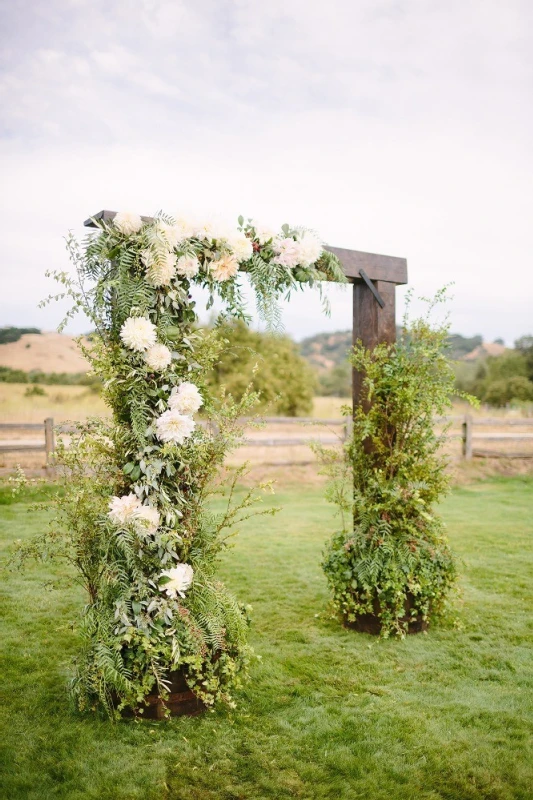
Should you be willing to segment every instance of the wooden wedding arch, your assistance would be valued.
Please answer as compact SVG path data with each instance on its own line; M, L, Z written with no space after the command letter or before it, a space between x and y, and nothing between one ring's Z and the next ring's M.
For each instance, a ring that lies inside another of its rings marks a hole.
M379 343L393 343L396 339L395 294L396 286L407 284L407 262L405 258L370 253L354 250L327 246L326 249L338 257L348 281L353 285L353 314L352 341L361 340L365 348L372 349ZM352 392L354 408L360 403L362 375L354 369L352 375ZM108 210L102 210L84 222L85 227L96 227L95 220L112 221L117 212ZM154 218L142 216L144 222L151 222Z

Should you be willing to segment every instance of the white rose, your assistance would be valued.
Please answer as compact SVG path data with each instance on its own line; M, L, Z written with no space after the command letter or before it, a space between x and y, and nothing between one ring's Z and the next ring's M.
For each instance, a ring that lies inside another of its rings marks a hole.
M140 505L134 513L133 520L136 528L141 531L145 531L152 535L156 533L160 525L160 514L156 509L150 506Z
M274 259L274 262L289 268L295 268L300 262L300 243L291 238L277 237L273 242L273 248L276 255Z
M118 212L113 219L113 224L123 235L128 236L138 232L143 225L143 221L139 215L129 212Z
M193 568L188 564L184 563L180 563L173 568L163 571L160 577L166 577L171 579L160 587L170 598L177 598L178 595L184 599L185 593L192 585L194 574Z
M238 260L233 256L225 255L216 261L212 261L209 265L209 269L215 280L219 282L223 282L233 277L238 273L239 267Z
M196 385L190 382L182 382L171 395L168 402L169 408L177 411L182 414L190 415L196 412L203 404L203 399Z
M156 421L156 434L159 439L165 443L170 443L182 444L185 440L191 436L195 428L195 421L190 417L182 414L174 408L163 413Z
M190 279L191 278L198 274L200 267L200 262L196 257L183 255L179 258L177 262L176 270L179 275L182 275Z
M172 355L170 349L166 346L162 344L156 344L148 349L145 355L145 360L148 367L155 372L159 372L165 370L170 364L172 360Z
M156 343L157 337L156 328L150 320L144 317L129 317L122 325L120 333L120 337L125 345L129 348L135 351L140 352L146 351Z
M237 260L241 262L249 260L253 253L253 245L251 240L243 234L236 233L238 234L231 235L227 240Z
M259 224L254 224L255 238L259 243L263 245L276 238L277 232L273 229L265 225Z
M310 231L302 231L298 236L300 259L299 263L304 267L308 267L315 263L320 257L322 253L322 243L316 235Z
M135 494L131 493L121 497L113 496L109 503L109 510L108 515L114 524L123 526L133 521L141 505L140 501Z

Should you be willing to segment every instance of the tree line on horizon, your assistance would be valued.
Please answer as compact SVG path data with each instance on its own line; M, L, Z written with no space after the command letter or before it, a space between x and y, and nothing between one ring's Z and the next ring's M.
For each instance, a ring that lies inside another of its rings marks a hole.
M303 340L299 345L289 335L258 332L239 321L218 325L218 335L225 339L225 348L210 378L212 386L224 387L238 399L250 382L263 398L262 410L289 416L309 415L312 411L313 395L320 395L349 398L351 394L351 368L347 358L351 345L351 330L317 334ZM497 356L488 356L468 362L462 359L484 343L481 336L467 337L452 333L448 338L449 357L455 362L456 388L474 395L488 405L500 407L513 403L533 403L533 335L522 336L515 343L515 347ZM85 385L98 390L98 381L85 373L46 373L39 370L27 371L0 366L0 382L52 385ZM0 344L18 341L24 333L42 333L38 328L0 327Z

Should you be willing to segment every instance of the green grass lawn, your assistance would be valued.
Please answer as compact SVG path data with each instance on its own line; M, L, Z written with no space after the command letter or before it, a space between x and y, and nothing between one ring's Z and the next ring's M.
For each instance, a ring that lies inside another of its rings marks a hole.
M0 797L11 800L55 798L113 800L208 800L212 798L328 798L378 800L450 800L532 798L533 790L532 730L533 684L531 589L533 582L533 481L519 478L487 481L455 490L443 508L453 546L463 560L459 630L448 625L402 641L382 641L343 629L327 612L327 592L319 564L322 545L334 525L332 513L315 487L280 492L274 500L285 509L276 517L249 521L222 565L223 577L241 599L254 605L253 645L262 659L253 669L253 681L239 699L238 709L164 723L109 722L77 715L69 705L64 689L77 642L69 624L82 602L80 590L43 591L41 582L54 572L39 565L24 575L3 574L1 745L3 762ZM30 536L44 521L44 515L30 510L27 501L0 505L1 535L6 549L14 538Z

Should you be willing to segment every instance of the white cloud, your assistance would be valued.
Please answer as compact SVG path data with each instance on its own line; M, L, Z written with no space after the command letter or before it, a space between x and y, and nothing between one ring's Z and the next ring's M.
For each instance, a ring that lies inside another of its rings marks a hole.
M353 3L343 0L311 5L303 0L272 0L263 6L250 0L183 2L147 0L137 3L71 2L13 4L6 27L4 68L0 82L5 134L0 152L5 198L0 206L4 246L3 323L33 322L35 302L45 293L44 267L65 264L61 234L103 206L151 213L160 208L253 215L272 223L287 221L316 228L331 244L409 257L410 282L426 294L449 280L455 280L454 326L465 333L483 332L487 338L502 335L509 341L531 328L527 297L533 288L529 230L532 210L530 85L533 61L527 32L533 6L526 2L440 2L372 0ZM350 325L349 294L335 298L335 312L330 322L321 318L317 302L295 298L285 314L287 328L296 334ZM56 322L50 310L45 325ZM35 25L24 22L31 11Z

